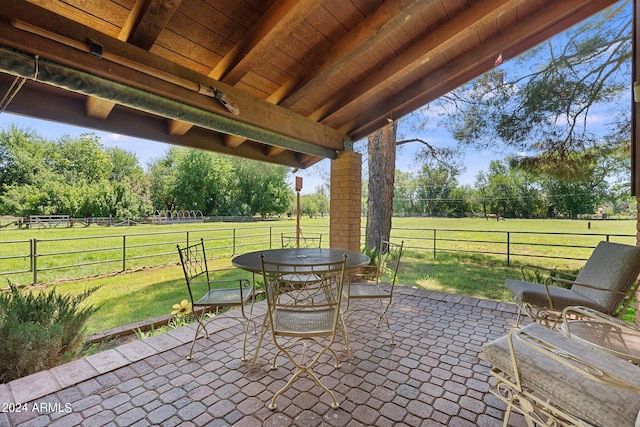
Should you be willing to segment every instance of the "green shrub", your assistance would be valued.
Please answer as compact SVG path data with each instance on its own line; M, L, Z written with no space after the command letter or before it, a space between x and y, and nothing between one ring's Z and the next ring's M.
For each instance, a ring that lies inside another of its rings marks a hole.
M76 296L60 294L54 289L48 292L34 293L20 290L10 282L8 292L0 292L0 366L0 384L57 365L73 359L81 349L88 319L99 307L83 304L84 300L98 288L90 289Z

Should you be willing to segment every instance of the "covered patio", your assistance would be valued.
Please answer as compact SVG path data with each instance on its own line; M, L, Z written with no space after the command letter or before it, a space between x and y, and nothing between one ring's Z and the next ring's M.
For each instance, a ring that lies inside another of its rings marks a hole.
M489 365L481 359L481 345L503 335L515 325L516 307L511 304L426 291L399 285L390 315L397 344L390 345L386 328L376 328L374 311L364 311L362 316L352 316L349 321L350 338L354 353L351 361L340 351L342 367L336 370L331 363L321 363L317 369L322 381L336 393L340 407L332 410L328 397L308 379L302 378L278 399L278 410L272 411L267 408L268 401L291 373L291 366L284 364L275 370L267 369L276 350L272 343L265 344L255 367L242 360L242 328L237 322L220 319L211 323L211 339L198 339L193 360L185 360L194 331L187 327L132 343L17 380L0 385L0 403L22 403L23 412L0 411L0 426L152 426L205 426L327 426L501 426L505 405L489 393ZM513 415L510 425L524 425L524 419ZM264 301L255 307L259 316L265 309ZM250 350L256 347L257 335L250 338Z

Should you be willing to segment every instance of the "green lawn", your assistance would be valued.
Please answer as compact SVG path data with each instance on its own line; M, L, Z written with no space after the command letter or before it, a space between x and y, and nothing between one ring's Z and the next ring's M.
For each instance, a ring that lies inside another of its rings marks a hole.
M592 250L581 246L594 246L608 235L611 241L635 244L636 221L591 221L591 228L587 229L587 221L557 220L509 220L497 222L478 219L394 218L392 240L404 240L407 247L399 274L399 283L437 291L498 300L509 300L509 295L502 285L505 278L519 276L520 265L527 263L576 270L585 263L580 260L568 260L564 257L586 259ZM166 258L173 264L160 268L140 268L135 272L34 287L40 289L54 286L61 292L79 292L89 287L102 286L87 301L102 307L90 321L88 327L92 333L170 313L172 305L187 297L182 271L177 262L174 243L168 245ZM162 226L139 226L127 228L97 228L37 230L3 230L0 234L0 241L6 241L32 238L47 239L66 237L116 235L120 240L122 234L141 233L170 230L182 233L189 229L193 239L202 234L208 236L207 248L211 247L216 258L210 268L218 270L217 278L244 277L251 278L252 274L231 268L229 248L216 250L217 246L227 247L230 240L213 238L223 230L236 229L236 234L243 234L242 245L236 249L236 253L247 252L272 240L273 247L279 247L279 232L289 232L295 228L295 221L284 220L265 223L240 224L236 223ZM328 219L306 219L302 223L303 231L328 233ZM505 248L507 231L515 252L526 254L541 254L559 258L546 259L523 256L511 256L511 265L507 266ZM433 229L438 230L438 250L434 260L433 247ZM274 228L270 237L263 231L265 226ZM535 246L541 243L563 245L559 247ZM475 251L487 250L495 254L483 255ZM471 252L451 252L452 249ZM532 232L549 234L528 234Z

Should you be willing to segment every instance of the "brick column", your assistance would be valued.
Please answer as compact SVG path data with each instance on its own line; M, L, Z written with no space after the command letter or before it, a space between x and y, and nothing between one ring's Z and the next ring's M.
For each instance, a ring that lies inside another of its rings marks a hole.
M332 161L331 167L330 190L330 248L342 248L359 252L361 243L360 232L361 217L362 165L361 154L353 151L343 151L338 153L338 158Z

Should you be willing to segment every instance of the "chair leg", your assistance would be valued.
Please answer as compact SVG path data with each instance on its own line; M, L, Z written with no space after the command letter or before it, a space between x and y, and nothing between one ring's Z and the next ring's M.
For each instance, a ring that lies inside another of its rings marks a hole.
M520 323L520 321L522 313L522 307L520 306L518 306L518 313L517 315L515 327L519 327Z
M311 366L313 366L319 357L317 354L310 363L304 366L300 365L291 359L296 366L296 370L292 376L284 386L274 394L268 407L270 410L274 410L278 407L275 402L277 397L290 388L294 381L301 375L307 375L323 390L330 395L332 400L331 407L334 408L338 408L339 404L333 392L320 382L320 381L316 374L311 370ZM336 353L329 347L329 351L332 352L336 360L336 367L340 367L338 362Z
M350 361L353 358L349 341L348 334L345 321L344 314L342 311L340 314L340 329L345 345L345 350Z
M208 333L204 324L199 316L196 316L197 327L194 336L190 349L189 354L187 357L187 360L192 360L193 348L194 350L195 343L198 337L200 330L203 329L205 334L205 337L208 338ZM203 314L204 316L204 311Z
M393 333L391 329L390 322L387 313L391 303L389 302L385 307L381 299L380 301L381 307L383 310L379 317L377 325L378 328L380 326L380 322L384 319L387 327L390 334L391 340L391 344L395 346L395 341Z
M315 373L311 371L306 371L305 373L319 386L327 393L331 396L332 400L331 408L338 408L339 404L333 392L321 383Z
M296 378L302 374L302 370L296 370L296 371L285 385L281 389L276 392L272 398L271 402L268 406L269 410L274 410L278 407L277 406L275 402L276 398L290 387Z
M245 319L244 331L243 350L243 355L241 360L244 362L247 361L246 352L247 345L247 341L250 325L249 321Z
M395 345L396 344L392 330L390 324L390 322L386 313L386 310L381 316L379 320L378 325L378 327L381 319L384 318L387 328L389 332L391 341L391 345Z
M260 335L251 364L253 366L255 366L259 353L266 331L268 327L268 319L266 314L261 329Z
M240 308L242 309L245 326L245 330L243 348L243 356L241 360L244 362L248 360L246 355L247 343L250 325L250 323L253 323L254 329L254 335L256 332L256 324L253 318L253 308L255 301L252 297L250 312L248 318L244 313L244 306Z

